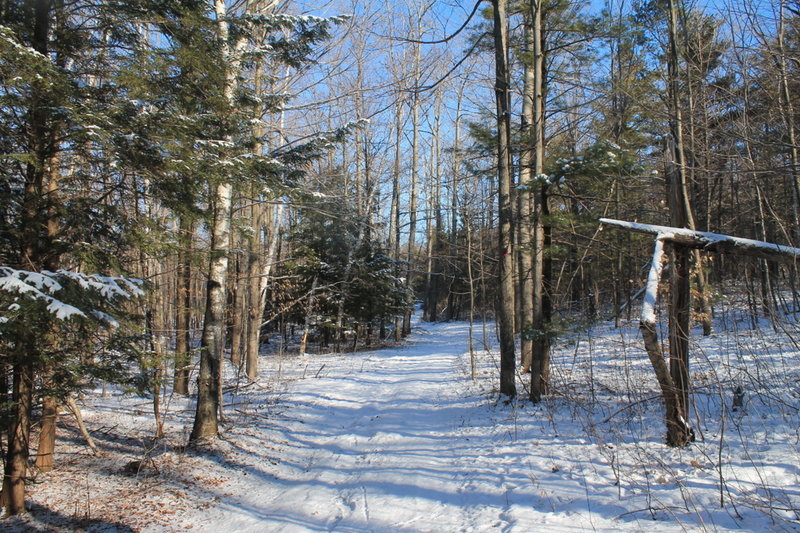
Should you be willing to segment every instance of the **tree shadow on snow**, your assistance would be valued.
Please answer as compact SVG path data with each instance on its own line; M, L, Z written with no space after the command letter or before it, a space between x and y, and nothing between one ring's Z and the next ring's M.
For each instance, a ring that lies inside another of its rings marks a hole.
M113 522L101 519L85 518L77 516L70 516L56 512L45 506L33 503L28 505L29 509L29 514L10 517L0 521L0 530L7 533L48 533L68 531L81 531L85 533L135 533L134 529L120 522Z

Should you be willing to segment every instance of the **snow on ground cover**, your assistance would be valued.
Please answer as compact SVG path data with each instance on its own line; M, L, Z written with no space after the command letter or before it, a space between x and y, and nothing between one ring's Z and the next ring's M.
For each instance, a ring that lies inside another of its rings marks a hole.
M782 332L744 329L741 322L729 318L720 332L708 338L693 337L694 424L698 442L680 451L663 445L663 413L654 377L636 329L599 326L560 339L553 352L553 392L537 407L521 399L509 405L496 400L498 354L492 351L478 353L478 380L470 380L466 323L420 324L405 345L345 355L288 354L263 357L262 381L238 388L230 375L224 437L202 453L182 450L195 411L187 400L172 396L165 415L167 439L154 443L149 401L115 392L103 397L99 391L85 397L87 422L105 455L91 458L68 420L64 421L61 466L32 483L33 518L15 519L19 530L59 531L80 526L85 531L399 531L548 531L800 531L799 360L794 323ZM745 390L744 406L733 412L730 395L737 384Z

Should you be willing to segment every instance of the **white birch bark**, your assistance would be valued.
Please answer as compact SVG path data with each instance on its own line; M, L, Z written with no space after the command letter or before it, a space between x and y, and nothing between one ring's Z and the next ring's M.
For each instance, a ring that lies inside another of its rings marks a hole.
M266 254L262 260L261 269L258 278L254 280L257 284L257 298L255 302L251 302L250 317L251 325L249 335L245 364L247 379L254 380L258 374L258 359L260 343L261 320L263 316L267 301L267 290L273 266L277 259L277 254L280 230L284 209L284 204L278 204L271 222L271 231L268 242Z
M225 321L226 289L229 259L232 195L233 189L230 179L222 179L215 187L213 199L214 207L213 223L211 229L211 253L207 285L206 309L201 341L197 406L193 429L190 437L191 441L216 437L218 433L220 401L220 390L221 365L225 339ZM229 44L229 25L227 21L227 7L224 0L215 0L214 4L217 20L217 30L220 40L226 48L225 54L229 67L226 73L226 83L224 89L224 96L232 105L235 88L237 63L235 53L239 47Z

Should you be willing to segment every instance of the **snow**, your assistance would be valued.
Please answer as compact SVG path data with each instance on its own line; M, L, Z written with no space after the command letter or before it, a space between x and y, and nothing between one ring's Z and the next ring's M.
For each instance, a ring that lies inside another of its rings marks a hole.
M235 145L232 141L225 139L195 139L194 142L195 145L200 147L219 148L231 148Z
M552 393L538 406L521 399L509 404L497 400L497 349L478 352L478 380L470 380L466 323L418 324L403 345L351 354L264 354L260 379L255 384L238 383L228 367L225 428L222 438L200 451L182 450L195 412L192 401L168 395L163 407L167 439L152 440L153 422L149 399L99 389L84 396L84 418L104 455L91 457L67 416L60 430L58 468L29 485L35 516L13 519L21 532L30 525L57 532L78 521L84 531L199 531L276 532L459 531L556 532L791 531L800 528L800 445L797 430L800 420L800 354L789 335L745 327L746 321L726 311L713 336L693 339L694 424L699 441L684 449L670 449L664 445L663 411L655 380L634 323L620 330L604 324L562 338L553 350ZM737 384L747 391L743 409L731 411L729 394ZM795 335L796 323L789 321L780 326ZM528 379L518 381L521 392Z
M0 266L0 289L8 292L31 293L38 294L42 289L52 294L62 289L61 285L50 276L35 272L16 270L6 267Z
M55 297L64 288L57 278L68 279L74 282L84 291L94 291L103 298L112 301L119 298L128 299L141 297L145 294L141 287L143 281L135 278L110 277L98 274L87 274L65 270L35 272L15 269L0 265L0 294L5 293L22 295L32 300L37 300L46 303L45 309L57 319L63 321L75 317L87 317L84 311ZM87 311L113 326L117 324L110 315L98 310ZM6 309L13 312L19 310L19 304L14 304ZM9 323L8 317L3 317L2 323Z
M55 316L57 320L67 320L75 316L82 317L86 316L81 310L73 306L60 301L52 297L46 307L47 311Z
M656 308L658 292L658 287L660 282L663 269L664 243L664 237L669 237L659 235L655 240L654 250L651 261L651 267L648 274L640 319L642 323L649 324L656 324Z
M97 319L111 327L116 328L120 326L120 323L112 316L102 311L98 310L92 310L91 312Z
M0 39L9 45L10 45L17 51L22 53L22 57L29 60L39 60L50 61L47 57L31 47L20 44L17 40L14 32L8 27L0 24Z
M62 286L47 273L40 273L16 270L0 265L0 292L15 293L27 296L34 300L40 300L47 303L46 309L59 320L66 320L74 316L85 316L84 312L73 306L65 303L45 293L55 293L61 290ZM14 311L10 306L7 310Z
M43 274L50 276L58 275L69 278L74 281L84 290L90 289L95 291L106 299L110 299L121 298L126 299L140 297L144 296L144 292L139 285L143 284L142 280L135 278L127 278L106 276L98 274L86 274L65 270L58 270L55 274L44 270Z

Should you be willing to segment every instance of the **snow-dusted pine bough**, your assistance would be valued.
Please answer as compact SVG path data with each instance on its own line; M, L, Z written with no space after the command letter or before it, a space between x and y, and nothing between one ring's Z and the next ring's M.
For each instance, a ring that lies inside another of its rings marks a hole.
M29 457L31 411L37 399L41 399L43 410L37 465L42 471L51 468L55 438L55 420L59 403L70 405L70 394L97 379L110 380L126 374L128 359L137 357L138 349L135 335L124 327L125 303L143 296L142 281L135 279L82 273L65 270L36 272L0 266L0 363L13 374L13 401L6 407L8 435L2 493L0 504L8 514L24 509L25 483Z

